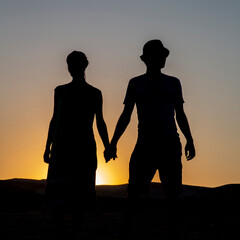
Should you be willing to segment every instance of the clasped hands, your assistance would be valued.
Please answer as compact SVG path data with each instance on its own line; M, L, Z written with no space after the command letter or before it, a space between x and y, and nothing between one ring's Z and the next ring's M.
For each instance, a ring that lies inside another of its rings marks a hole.
M108 162L112 159L115 160L117 157L116 152L117 154L117 149L116 145L111 143L112 144L110 144L105 148L104 153L105 162L107 163Z

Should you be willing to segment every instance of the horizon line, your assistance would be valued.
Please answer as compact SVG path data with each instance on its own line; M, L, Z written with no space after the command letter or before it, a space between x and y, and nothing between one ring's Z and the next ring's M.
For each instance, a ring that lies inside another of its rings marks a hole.
M215 186L202 186L186 184L181 184L184 186L200 187L203 188L216 188L224 186L233 185L240 185L240 183L225 183L227 184L220 185L213 187ZM25 178L21 178L15 177L17 178L1 179L0 180L1 181L21 180L20 181L22 180L37 181L45 181L48 179L39 179ZM94 186L119 186L128 185L128 183L124 183L120 184L97 184ZM153 181L155 182L150 182L156 184L160 184L161 186L161 182L157 182Z

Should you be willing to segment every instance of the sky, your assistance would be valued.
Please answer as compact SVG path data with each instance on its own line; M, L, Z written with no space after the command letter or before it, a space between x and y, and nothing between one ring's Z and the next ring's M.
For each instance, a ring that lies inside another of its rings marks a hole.
M119 1L111 0L43 0L39 1L25 0L0 0L0 29L1 33L0 48L0 168L0 179L23 178L44 179L47 175L48 165L44 163L42 158L46 141L49 123L52 116L54 87L71 81L65 61L67 55L74 50L84 51L90 62L86 72L86 81L102 91L104 116L111 139L117 121L123 108L123 102L128 82L132 77L145 73L145 67L139 57L142 53L143 44L152 39L160 39L170 51L163 73L177 77L181 81L185 103L184 108L188 118L195 144L197 156L191 161L187 162L185 156L182 157L183 167L183 184L213 187L233 183L240 183L240 96L240 27L240 2L236 0L225 1L221 0L123 0ZM103 158L104 147L94 126L98 157L97 184L122 184L128 182L128 163L137 138L137 117L135 108L130 124L118 144L118 158L106 164ZM179 130L183 148L186 142ZM160 181L157 173L153 180Z

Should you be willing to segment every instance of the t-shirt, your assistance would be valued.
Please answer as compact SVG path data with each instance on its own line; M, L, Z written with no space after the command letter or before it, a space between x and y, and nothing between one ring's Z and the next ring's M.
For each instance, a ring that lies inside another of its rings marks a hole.
M175 108L176 104L183 104L184 100L183 101L181 86L180 82L177 78L163 74L156 78L151 78L146 74L139 76L134 78L130 80L128 86L124 102L124 104L134 104L136 103L138 119L139 122L138 127L139 136L144 135L156 136L156 134L161 136L165 136L178 135L175 120Z

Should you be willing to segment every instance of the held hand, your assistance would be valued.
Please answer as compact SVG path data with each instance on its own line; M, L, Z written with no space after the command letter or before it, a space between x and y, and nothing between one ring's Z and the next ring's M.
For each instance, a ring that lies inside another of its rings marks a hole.
M50 151L49 150L45 150L43 157L44 158L44 162L49 164L50 162Z
M192 141L188 141L186 144L185 149L185 155L187 159L187 161L192 160L195 156L195 149L194 145Z
M105 161L106 163L110 161L111 160L110 151L109 153L109 148L106 148L104 151L104 155Z
M112 157L114 161L116 157L117 159L116 151L117 153L117 150L116 145L111 144L105 149L104 153L105 161L106 163L112 159Z
M110 144L110 148L111 156L113 159L114 161L117 157L117 149L116 145L112 144Z

